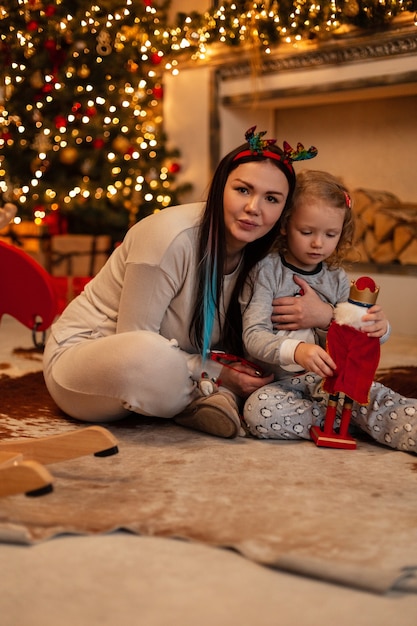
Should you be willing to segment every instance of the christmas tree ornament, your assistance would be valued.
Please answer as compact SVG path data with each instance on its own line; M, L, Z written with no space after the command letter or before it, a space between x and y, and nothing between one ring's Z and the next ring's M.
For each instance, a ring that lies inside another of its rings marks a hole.
M173 162L168 166L168 170L169 172L174 174L178 173L181 169L181 165L177 162Z
M44 84L44 80L42 72L40 70L36 70L31 76L29 80L31 86L35 89L40 89L42 88Z
M152 92L155 98L159 100L163 98L163 89L162 85L158 84L152 89Z
M109 32L105 30L102 30L97 37L97 41L98 43L96 47L96 52L101 56L108 56L112 51L111 41Z
M117 153L123 154L127 153L130 147L130 142L128 138L124 136L119 134L115 138L112 142L112 146Z
M31 20L27 23L26 27L29 32L33 32L37 31L39 27L39 23L35 20Z
M58 129L62 128L66 128L66 127L68 123L67 119L63 116L61 115L59 115L54 118L55 127Z
M90 68L85 64L83 64L78 70L77 75L81 78L88 78L91 72L90 73Z
M69 146L68 147L62 148L59 154L59 158L60 162L66 165L71 165L75 163L77 161L78 157L78 152L76 148Z
M152 53L150 58L153 65L158 65L161 63L162 59L162 55L158 54L160 53L154 52L156 53Z
M361 319L376 302L380 290L371 277L363 276L352 282L348 302L339 303L335 308L334 317L327 334L326 349L336 364L336 369L333 375L323 379L322 389L330 395L323 429L313 425L310 432L311 437L317 446L350 449L356 449L356 441L348 432L354 401L363 406L369 403L369 392L380 358L380 342L378 337L369 337L362 329L367 325ZM339 428L335 430L336 415L340 393L344 396Z

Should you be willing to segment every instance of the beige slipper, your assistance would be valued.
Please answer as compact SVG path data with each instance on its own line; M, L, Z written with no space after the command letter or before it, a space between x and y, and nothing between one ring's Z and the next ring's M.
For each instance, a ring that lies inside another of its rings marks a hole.
M175 423L196 430L220 437L227 438L234 438L239 434L241 426L238 409L234 399L228 394L220 392L212 395L195 400L180 414L174 418Z

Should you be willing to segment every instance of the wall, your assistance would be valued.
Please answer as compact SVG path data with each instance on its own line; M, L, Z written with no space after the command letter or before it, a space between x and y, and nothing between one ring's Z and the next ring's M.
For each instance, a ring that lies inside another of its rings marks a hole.
M417 180L415 162L415 147L417 143L417 124L411 122L417 113L417 96L400 97L305 107L276 109L274 132L285 138L294 146L297 141L318 146L319 153L312 163L302 165L327 170L342 177L349 188L357 188L361 187L389 191L395 194L404 202L417 202Z
M169 144L179 149L181 156L180 163L181 169L177 177L178 183L185 182L192 182L193 190L184 198L184 202L190 202L204 200L206 196L206 191L210 178L210 131L209 127L210 113L210 84L211 72L207 66L197 70L191 69L180 70L179 75L174 76L167 74L164 79L164 128L169 139Z

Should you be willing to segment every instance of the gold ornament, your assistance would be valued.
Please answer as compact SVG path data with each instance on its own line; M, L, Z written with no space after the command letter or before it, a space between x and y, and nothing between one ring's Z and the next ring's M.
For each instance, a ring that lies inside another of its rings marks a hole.
M78 157L78 152L75 147L71 147L70 146L65 148L61 149L59 156L59 158L60 162L66 165L71 165L77 161Z
M122 135L117 135L113 141L112 143L112 147L113 147L115 151L121 154L125 154L128 150L130 146L130 142L128 138L127 138Z
M89 67L85 64L83 64L79 69L77 73L80 78L86 78L90 75L90 71Z
M110 35L106 30L102 30L97 37L97 41L98 43L96 47L96 52L101 56L106 56L112 53L112 49Z
M35 89L40 89L44 86L44 82L42 74L40 70L36 70L30 78L30 85Z

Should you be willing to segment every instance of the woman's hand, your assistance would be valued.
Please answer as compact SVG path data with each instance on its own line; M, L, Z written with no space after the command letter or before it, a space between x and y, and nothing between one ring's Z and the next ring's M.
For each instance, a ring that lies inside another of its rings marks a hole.
M315 373L323 378L332 375L336 369L336 364L330 356L324 349L317 345L308 343L301 342L294 351L294 359L304 370Z
M304 328L316 328L327 329L333 317L333 309L329 304L322 301L313 289L309 286L307 282L295 275L294 278L295 283L300 286L303 292L303 296L290 296L275 298L272 303L273 307L273 312L271 318L274 330L298 330Z
M374 337L379 338L385 335L388 329L388 320L380 305L375 305L370 308L362 318L363 323L365 324L361 327L361 331L365 332L368 337Z
M267 375L257 373L257 370L247 365L240 362L233 363L233 368L223 366L220 375L221 385L225 387L237 395L243 398L247 398L252 393L261 387L272 382L274 378L273 374Z

